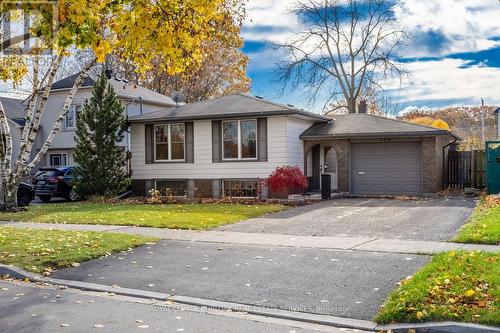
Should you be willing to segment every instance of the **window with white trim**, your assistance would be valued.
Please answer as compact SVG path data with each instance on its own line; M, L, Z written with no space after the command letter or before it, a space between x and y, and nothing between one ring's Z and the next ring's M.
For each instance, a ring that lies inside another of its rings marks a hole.
M67 154L50 154L49 157L50 162L50 166L55 167L66 166L67 164Z
M254 198L258 196L258 186L257 181L253 180L223 180L223 193L224 197L239 197Z
M73 104L75 105L71 105L66 115L65 116L63 123L63 128L66 129L72 129L76 128L77 118L78 120L78 115L83 109L83 105L79 104Z
M257 159L257 120L231 120L231 121L222 121L222 140L223 160L232 160Z
M155 140L154 144L155 150L155 161L184 161L185 157L185 126L182 122L181 124L169 124L155 125Z

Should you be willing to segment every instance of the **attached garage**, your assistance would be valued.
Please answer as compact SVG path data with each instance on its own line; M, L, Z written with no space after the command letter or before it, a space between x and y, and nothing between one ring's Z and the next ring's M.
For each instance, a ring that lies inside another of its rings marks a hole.
M332 182L331 187L332 191L364 195L392 195L407 194L416 195L439 192L442 187L448 149L459 139L452 132L397 120L368 114L349 114L347 115L335 115L330 122L315 124L300 135L304 143L304 160L305 172L312 184L316 184L312 190L325 189L322 179L323 175L330 173Z
M422 194L421 142L412 142L410 143L365 143L351 144L351 192L355 194Z

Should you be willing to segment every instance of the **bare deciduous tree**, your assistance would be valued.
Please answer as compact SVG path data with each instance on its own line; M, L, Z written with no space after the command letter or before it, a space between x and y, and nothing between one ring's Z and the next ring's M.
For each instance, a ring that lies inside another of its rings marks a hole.
M391 77L401 79L406 71L394 58L397 47L403 43L406 34L397 21L394 11L398 5L395 1L379 0L304 0L298 2L293 12L302 20L302 30L296 33L284 43L273 43L275 47L287 51L288 59L277 66L277 79L283 83L283 90L305 86L310 103L314 102L318 96L327 96L326 106L340 97L350 113L355 113L357 99L364 95L364 89L382 89L381 80Z

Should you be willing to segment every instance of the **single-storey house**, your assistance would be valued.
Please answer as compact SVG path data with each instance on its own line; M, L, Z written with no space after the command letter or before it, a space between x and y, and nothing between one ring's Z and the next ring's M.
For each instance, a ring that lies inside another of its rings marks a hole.
M146 195L153 189L176 196L199 197L268 197L269 193L261 180L265 180L276 167L285 165L299 166L310 179L312 191L329 185L333 191L357 194L413 194L434 193L442 189L443 163L447 145L456 139L451 132L364 113L327 117L245 94L236 94L219 98L156 111L130 118L131 126L131 160L133 189L137 195ZM331 174L331 184L322 184L321 174Z

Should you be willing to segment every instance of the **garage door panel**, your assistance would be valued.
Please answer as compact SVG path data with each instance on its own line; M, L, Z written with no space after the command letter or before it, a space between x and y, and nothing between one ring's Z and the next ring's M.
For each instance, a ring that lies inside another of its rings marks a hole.
M363 194L421 194L421 146L419 142L413 143L389 143L355 144L351 144L351 165L352 189L354 193Z

